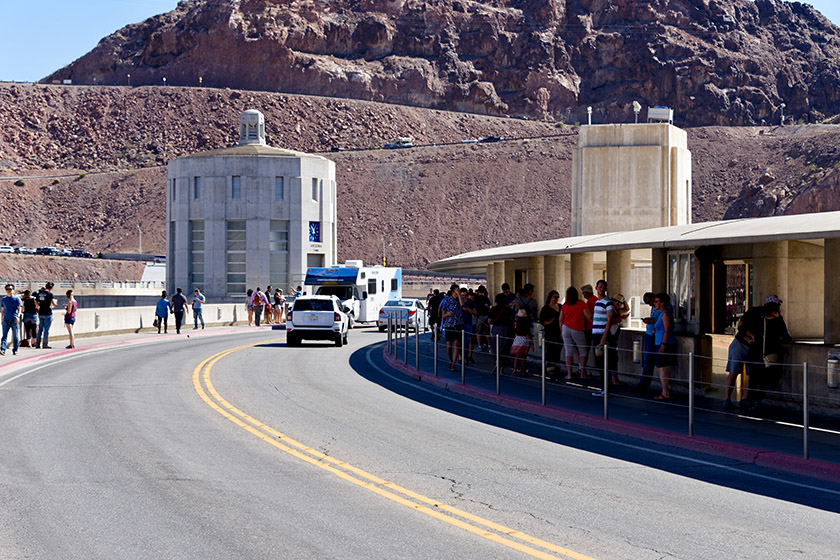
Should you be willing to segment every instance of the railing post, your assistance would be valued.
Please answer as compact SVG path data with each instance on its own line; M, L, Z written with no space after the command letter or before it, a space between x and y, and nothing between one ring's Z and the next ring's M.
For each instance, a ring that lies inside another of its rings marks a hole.
M541 401L543 406L547 405L546 404L546 340L544 336L541 339Z
M809 459L809 395L808 364L807 362L803 362L803 455L805 459Z
M500 366L501 361L500 356L500 335L497 333L495 337L496 359L496 390L498 396L500 393L500 377L501 373Z
M408 366L408 319L406 314L403 336L404 344L403 343L404 349L404 364ZM402 312L401 314L401 320L402 318Z
M608 419L608 407L609 385L609 347L607 343L603 347L603 358L604 362L603 371L603 397L604 419Z
M694 432L694 395L695 381L694 358L694 352L689 352L688 376L689 378L689 436L693 438Z
M434 328L433 329L432 333L433 351L433 370L434 376L438 376L438 355L439 335L438 337Z
M391 321L391 317L390 313L386 315L387 340L388 353L392 355L392 340Z
M461 362L461 383L465 385L465 368L466 364L465 353L465 330L462 324L461 333L461 350L460 354Z
M416 322L415 337L415 369L419 372L420 359L419 356L419 318Z

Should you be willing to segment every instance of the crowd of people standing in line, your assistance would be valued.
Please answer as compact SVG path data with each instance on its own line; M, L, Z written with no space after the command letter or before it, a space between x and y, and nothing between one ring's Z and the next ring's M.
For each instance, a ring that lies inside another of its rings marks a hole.
M285 324L286 320L286 298L282 289L278 288L272 290L273 286L268 285L264 293L259 286L255 289L248 289L246 293L246 306L248 313L248 326L254 325L258 327L262 324ZM290 288L291 297L294 298L301 294L302 286L298 286L296 289Z
M8 348L8 334L12 333L12 353L16 354L21 346L39 349L50 349L49 338L53 315L53 309L59 305L52 291L54 287L53 282L48 282L34 294L28 289L17 295L13 284L5 284L5 294L0 301L0 321L2 321L2 341L0 341L0 355L5 355ZM75 301L73 289L68 289L65 294L67 301L64 307L64 322L68 333L69 343L67 349L75 348L75 336L73 331L79 302ZM21 336L21 326L23 331Z
M565 360L565 380L584 379L591 375L601 377L606 359L611 386L627 385L618 375L618 343L622 321L630 315L629 305L622 293L610 298L607 281L599 280L594 286L568 287L562 302L559 291L550 290L541 309L533 298L534 286L527 283L520 292L513 293L507 283L503 283L491 306L486 287L480 286L475 291L453 284L446 294L434 289L427 297L429 322L435 336L445 336L449 371L455 371L460 361L473 364L473 349L496 352L489 342L498 340L501 374L512 364L511 375L527 375L527 356L534 348L535 325L541 326L545 342L547 370L550 378L557 379L562 375L560 365ZM776 365L780 345L791 338L780 312L781 301L775 294L767 297L765 305L748 310L738 324L738 333L730 348L726 389L726 407L731 406L730 395L735 378L746 367L750 377L744 404L754 410L765 396L768 389L778 383L782 368ZM650 316L643 319L646 328L643 345L641 377L632 389L637 392L648 392L655 373L661 388L654 400L671 400L669 369L677 365L678 347L674 332L674 312L669 294L648 292L643 295L643 302L651 307Z

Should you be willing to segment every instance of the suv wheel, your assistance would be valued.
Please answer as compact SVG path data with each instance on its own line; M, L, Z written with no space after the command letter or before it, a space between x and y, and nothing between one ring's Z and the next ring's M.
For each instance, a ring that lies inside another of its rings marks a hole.
M297 335L290 334L288 335L287 336L287 346L290 347L295 347L300 346L301 339L296 336Z
M340 348L341 347L343 346L343 335L339 334L338 338L336 338L335 342L335 346Z

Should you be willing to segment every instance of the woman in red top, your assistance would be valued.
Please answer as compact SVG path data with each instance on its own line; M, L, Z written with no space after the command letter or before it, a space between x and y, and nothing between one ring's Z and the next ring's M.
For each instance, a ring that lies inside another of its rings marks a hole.
M578 299L578 290L574 287L569 287L566 292L565 302L561 308L559 321L562 326L562 336L565 348L565 359L567 367L566 380L572 379L573 357L577 357L580 370L580 378L586 378L584 367L588 356L585 333L587 325L592 323L592 313L589 309L587 303Z

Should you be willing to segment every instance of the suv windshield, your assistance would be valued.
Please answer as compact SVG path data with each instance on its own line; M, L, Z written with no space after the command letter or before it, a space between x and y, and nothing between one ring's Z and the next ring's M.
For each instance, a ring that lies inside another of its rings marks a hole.
M334 310L332 300L322 300L296 299L294 305L294 311L324 311L333 312Z
M333 295L337 297L341 300L345 300L350 299L353 295L354 290L352 286L322 286L317 289L316 295L326 295L328 296Z

